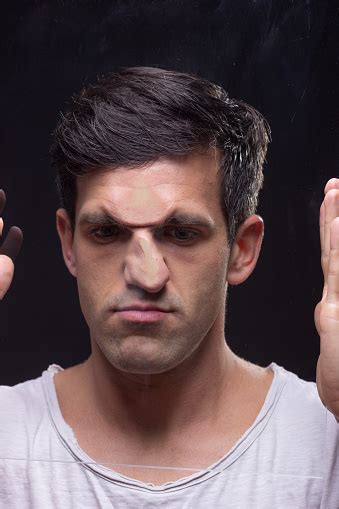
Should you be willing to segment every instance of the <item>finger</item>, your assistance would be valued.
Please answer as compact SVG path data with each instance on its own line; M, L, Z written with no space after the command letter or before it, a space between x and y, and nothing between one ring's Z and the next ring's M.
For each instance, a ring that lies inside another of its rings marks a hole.
M323 202L324 204L325 215L323 235L322 258L322 262L324 274L325 282L327 277L329 259L330 249L330 231L331 225L334 219L339 216L339 190L335 189L330 189L326 194Z
M339 217L336 217L332 223L330 229L330 248L329 263L327 283L327 292L326 299L332 303L339 304Z
M0 254L0 299L1 301L8 290L11 284L13 278L14 270L14 266L13 261L8 257Z
M0 255L6 255L14 261L19 253L23 240L23 235L22 230L18 227L12 226L9 231L4 242L0 247Z
M326 185L324 189L324 194L326 195L328 191L329 191L332 189L339 189L339 179L337 178L331 178L326 184Z
M0 190L0 215L1 215L4 209L6 202L6 197L5 193L1 188Z
M4 209L6 201L6 197L5 193L1 188L0 191L0 216L1 216L2 213ZM2 236L3 228L3 219L0 217L0 238Z
M324 202L323 202L320 208L320 219L319 223L320 231L320 238L321 244L322 256L323 258L325 247L325 207ZM339 179L335 178L330 178L327 182L324 189L324 194L326 195L329 190L339 188Z
M321 205L320 209L319 220L320 243L321 247L321 260L323 272L325 272L325 266L324 268L325 263L324 254L324 245L325 225L325 208L324 201Z

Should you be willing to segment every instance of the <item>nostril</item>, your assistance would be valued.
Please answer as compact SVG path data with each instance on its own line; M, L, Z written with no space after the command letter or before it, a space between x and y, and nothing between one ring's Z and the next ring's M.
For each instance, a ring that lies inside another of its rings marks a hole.
M138 287L150 293L159 292L165 286L169 279L169 274L168 269L163 260L150 264L144 261L130 257L126 262L124 270L124 276L127 284Z

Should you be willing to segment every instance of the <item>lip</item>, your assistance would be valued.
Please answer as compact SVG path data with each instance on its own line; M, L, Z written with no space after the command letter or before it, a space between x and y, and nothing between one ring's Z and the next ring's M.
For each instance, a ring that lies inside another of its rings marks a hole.
M169 310L155 305L139 303L136 302L124 307L118 308L116 308L117 311L134 310L146 311L151 310L155 310L165 312L171 311Z
M149 308L145 309L135 308L128 308L114 311L119 315L120 319L121 318L128 321L137 322L143 322L145 323L150 322L154 322L159 321L166 317L167 314L169 314L169 311L165 311L158 308Z

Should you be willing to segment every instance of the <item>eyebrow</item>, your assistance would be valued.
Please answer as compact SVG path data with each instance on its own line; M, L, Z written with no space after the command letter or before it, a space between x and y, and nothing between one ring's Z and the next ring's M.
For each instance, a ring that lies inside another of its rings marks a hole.
M161 228L168 225L181 225L183 226L188 225L197 226L214 229L215 225L213 221L208 217L202 215L185 212L181 212L177 212L171 213L161 222L151 225L154 228ZM149 225L132 225L130 226L124 223L115 216L103 211L104 212L90 212L84 213L80 216L79 221L80 226L93 224L97 225L114 226L125 228L141 228Z

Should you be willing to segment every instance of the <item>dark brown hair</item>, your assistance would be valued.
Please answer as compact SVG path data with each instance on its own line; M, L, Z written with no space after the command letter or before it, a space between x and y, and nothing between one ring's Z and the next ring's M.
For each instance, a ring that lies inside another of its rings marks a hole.
M194 75L155 68L135 67L123 69L98 79L97 83L84 87L79 94L73 96L67 112L61 116L54 133L50 152L52 164L57 172L56 182L61 204L69 214L73 230L75 224L76 178L87 173L108 168L113 169L120 166L141 166L146 163L155 161L161 157L173 157L192 153L200 149L218 148L221 155L220 169L222 180L220 197L231 245L233 243L238 226L256 210L259 192L263 182L262 169L270 136L269 124L258 111L244 102L230 99L222 87Z

